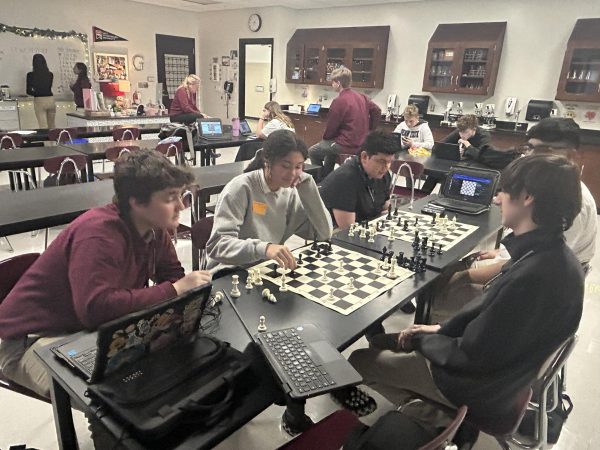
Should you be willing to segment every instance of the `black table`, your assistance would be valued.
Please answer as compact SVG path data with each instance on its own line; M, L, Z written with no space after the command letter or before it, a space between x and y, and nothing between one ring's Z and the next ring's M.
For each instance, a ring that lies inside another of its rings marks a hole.
M87 171L89 181L94 181L94 176L93 161L98 160L102 160L106 158L106 151L112 147L118 147L137 146L141 148L155 149L159 142L159 139L150 139L146 140L129 140L119 141L97 142L76 144L66 143L59 144L64 147L85 155L87 158Z
M475 216L449 212L452 216L456 215L457 221L477 226L479 228L441 255L436 254L430 257L428 253L419 253L427 258L427 267L433 270L440 271L451 263L459 259L471 251L482 241L502 230L500 210L493 204L490 211ZM410 257L415 254L412 243L398 239L391 241L385 236L376 235L373 243L368 243L366 238L360 238L357 232L353 237L348 236L348 230L344 229L337 232L333 237L333 242L350 244L356 247L372 250L381 253L384 246L388 251L393 250L395 255L403 251L406 257ZM432 195L415 201L411 211L407 204L398 209L420 214L421 208L430 201L438 197L436 195Z
M459 161L438 158L434 155L428 157L424 156L416 156L410 155L407 151L403 151L398 154L398 159L408 161L418 162L424 165L424 171L426 175L432 175L441 177L445 177L453 166L459 165L467 167L489 169L489 167L479 163L466 159Z
M127 127L127 125L117 125L115 126L80 127L64 127L67 128L73 128L77 130L77 138L111 137L113 129ZM33 131L33 133L23 134L21 136L25 143L25 146L34 145L39 145L40 142L47 141L49 136L49 129L32 129L30 130L21 130L24 131ZM161 126L163 124L135 124L130 126L139 128L141 134L156 134L160 132ZM2 131L2 133L9 133L12 131Z
M251 142L257 140L254 138L250 138L241 135L237 136L234 136L230 134L226 134L222 139L208 140L196 137L194 140L194 154L193 156L194 164L196 164L196 152L201 151L200 164L201 166L214 165L216 164L216 154L215 149L233 147L239 146L247 142Z

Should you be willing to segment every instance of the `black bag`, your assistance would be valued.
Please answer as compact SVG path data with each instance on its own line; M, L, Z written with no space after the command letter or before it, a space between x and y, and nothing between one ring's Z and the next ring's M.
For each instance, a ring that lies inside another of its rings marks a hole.
M563 390L562 377L559 376L558 397L558 404L554 410L548 413L548 421L547 442L550 444L556 444L558 440L564 423L572 411L574 406L570 397ZM536 415L534 410L527 410L518 429L518 433L522 435L533 439L535 436L535 423ZM550 397L552 394L549 389L548 396Z
M237 380L249 369L250 363L240 352L229 347L229 344L207 336L202 336L191 343L169 348L153 353L136 363L135 372L130 368L125 367L112 374L101 382L89 387L88 392L90 396L98 401L129 426L131 433L141 440L153 440L164 435L180 424L189 423L209 427L223 419L232 407L235 396Z

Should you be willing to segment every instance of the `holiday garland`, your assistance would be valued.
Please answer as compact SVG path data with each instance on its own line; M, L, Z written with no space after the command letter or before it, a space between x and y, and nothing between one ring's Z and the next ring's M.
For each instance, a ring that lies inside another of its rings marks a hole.
M29 28L15 26L11 26L0 23L0 32L10 32L23 37L43 37L51 39L56 39L75 38L80 39L83 43L87 44L88 39L87 34L81 33L74 31L66 32L62 32L49 29Z

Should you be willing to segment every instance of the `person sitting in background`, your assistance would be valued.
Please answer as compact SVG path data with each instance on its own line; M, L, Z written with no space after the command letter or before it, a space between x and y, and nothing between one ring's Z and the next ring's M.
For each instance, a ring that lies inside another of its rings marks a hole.
M339 154L357 154L369 131L375 129L381 117L381 109L368 97L351 89L352 73L347 67L340 67L331 72L331 86L339 94L331 103L327 116L327 123L322 141L312 146L309 150L309 154L312 164L318 165L322 167L317 181L323 180L335 167L336 159Z
M197 102L197 95L200 83L200 77L194 74L189 74L183 81L176 91L173 99L170 105L169 112L172 122L193 123L199 118L206 118L208 116L200 112Z
M463 404L468 407L471 422L477 424L479 420L499 420L513 410L518 399L532 385L545 361L568 338L577 330L582 314L584 284L582 267L564 241L563 231L569 228L582 207L578 167L563 157L552 155L531 155L514 161L505 169L501 181L501 190L494 202L501 207L502 224L514 231L502 241L512 257L499 276L489 281L480 298L469 304L450 320L440 325L413 325L399 333L377 336L371 341L372 347L353 351L348 360L364 378L364 382L396 404L402 404L414 394L455 409ZM350 409L354 387L336 392L336 398Z
M249 160L253 159L256 153L263 145L263 141L274 131L281 129L295 131L291 120L283 113L279 104L273 100L265 104L259 120L256 132L257 140L246 142L240 146L235 159L236 162Z
M491 141L490 134L479 127L477 115L468 114L460 117L457 121L457 129L444 138L442 142L460 145L459 146L461 158L467 159L479 162L483 154L491 148ZM420 189L427 193L431 193L437 184L444 181L444 176L436 175L428 175L426 181Z
M491 279L499 274L504 264L509 258L508 252L502 245L500 249L481 252L478 260L495 259L493 263L479 267L474 267L458 272L451 277L446 288L436 296L431 312L433 321L443 321L455 314L460 308L481 294L484 285ZM545 118L527 132L528 142L519 148L520 152L527 154L556 154L567 158L576 164L578 159L577 150L580 144L579 126L571 119L555 118ZM566 242L586 271L595 253L597 230L597 209L593 196L585 184L581 182L582 209L575 218L571 227L564 232Z
M401 135L402 143L402 149L407 150L420 148L424 148L428 150L432 150L434 143L434 138L427 121L420 120L418 107L411 104L406 107L403 113L404 121L395 128L394 133L398 133Z
M70 89L72 90L74 97L74 101L77 109L84 108L83 89L90 89L92 86L90 80L88 76L88 68L84 63L78 62L73 66L73 71L77 78L74 82L70 84Z
M269 134L262 149L251 163L244 174L238 176L226 185L216 205L213 230L207 244L207 267L213 273L235 266L250 264L267 259L273 259L282 267L293 269L297 266L295 259L285 242L290 236L295 234L305 239L322 241L330 239L332 228L330 217L321 199L314 179L308 174L303 172L305 161L308 155L305 143L290 130L278 130Z
M331 173L321 184L320 193L325 205L332 215L335 225L340 228L348 228L352 223L375 219L388 208L391 189L391 176L389 169L397 149L396 142L390 132L378 130L370 133L361 147L360 154L351 158Z
M0 305L0 371L5 376L49 399L49 378L43 365L33 351L65 336L85 329L92 330L104 323L127 314L152 306L193 288L211 282L210 273L203 271L195 271L185 275L168 231L178 227L180 213L184 208L181 198L184 188L194 180L191 173L173 164L158 152L146 150L124 154L115 164L113 183L115 192L114 203L88 211L73 221L23 275ZM148 287L149 279L155 282L154 286Z

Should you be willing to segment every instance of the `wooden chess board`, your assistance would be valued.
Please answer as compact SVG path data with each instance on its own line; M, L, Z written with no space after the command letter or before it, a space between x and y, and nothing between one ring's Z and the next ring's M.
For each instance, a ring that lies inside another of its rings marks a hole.
M292 251L297 261L302 254L302 262L294 272L286 271L286 285L288 290L342 314L347 315L383 294L396 285L412 276L415 272L395 266L396 279L392 279L387 277L388 271L379 270L380 260L331 244L331 252L327 243L319 243L321 256L317 257L317 250L312 249L311 245ZM262 278L281 286L281 270L277 264L272 261L266 261L251 268L250 270L260 269ZM353 278L353 288L350 287L350 278ZM327 279L322 278L324 270L327 275Z

